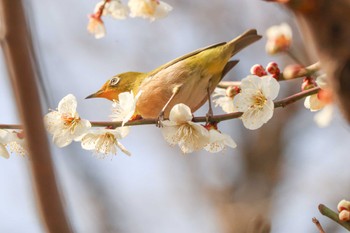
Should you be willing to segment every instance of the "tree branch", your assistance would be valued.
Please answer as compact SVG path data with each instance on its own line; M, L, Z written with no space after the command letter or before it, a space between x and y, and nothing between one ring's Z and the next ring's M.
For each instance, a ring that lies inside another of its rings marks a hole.
M319 86L311 89L304 91L274 102L275 108L284 107L310 95L316 94L320 90ZM232 119L239 118L244 113L240 112L236 112L232 113L219 115L214 116L210 118L210 121L215 122L219 122ZM159 119L140 119L142 120L137 120L125 123L125 127L126 126L147 125L156 124ZM93 127L114 127L114 128L122 126L122 121L116 122L91 122ZM15 129L19 129L22 127L19 125L0 124L0 128ZM195 117L191 120L194 122L206 122L206 118L204 115L200 117Z
M29 160L33 184L36 193L37 201L42 220L44 222L47 232L54 233L68 233L72 232L61 201L58 189L47 138L42 118L42 112L38 88L36 84L36 74L32 59L34 53L28 28L26 23L26 19L22 1L20 0L0 0L0 18L1 16L0 40L12 85L14 90L21 119L26 136L26 141L31 159Z

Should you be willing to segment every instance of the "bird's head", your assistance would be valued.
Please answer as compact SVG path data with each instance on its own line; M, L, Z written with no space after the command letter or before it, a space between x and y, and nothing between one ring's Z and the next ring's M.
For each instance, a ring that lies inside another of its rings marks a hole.
M86 97L86 99L91 98L105 98L112 101L114 100L118 100L118 95L123 92L136 91L141 80L138 80L142 77L140 76L144 73L132 72L128 72L120 74L114 76L103 84L103 86L96 92Z

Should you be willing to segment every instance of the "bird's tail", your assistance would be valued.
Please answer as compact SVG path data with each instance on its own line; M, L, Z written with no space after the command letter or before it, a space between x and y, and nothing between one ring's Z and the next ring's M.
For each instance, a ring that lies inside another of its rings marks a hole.
M262 36L257 34L257 31L254 29L250 29L239 36L235 38L231 41L226 44L230 47L232 47L232 52L231 57L240 51L244 48L248 46L261 38Z

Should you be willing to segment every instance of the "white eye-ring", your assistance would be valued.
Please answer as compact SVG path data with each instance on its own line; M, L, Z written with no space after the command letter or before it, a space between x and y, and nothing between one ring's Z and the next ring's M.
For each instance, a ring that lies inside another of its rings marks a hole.
M115 77L111 79L110 82L110 86L115 86L119 83L120 79L119 77Z

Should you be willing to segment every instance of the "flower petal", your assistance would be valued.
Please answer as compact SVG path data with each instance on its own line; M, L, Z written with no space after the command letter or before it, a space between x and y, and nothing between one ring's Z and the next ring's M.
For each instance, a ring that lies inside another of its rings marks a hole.
M188 124L185 124L181 126L185 132L183 136L180 140L178 144L183 153L191 153L191 152L203 149L209 142L210 139L208 130L202 126L196 124L192 122L188 122Z
M183 123L189 121L191 121L193 117L191 111L191 110L187 105L180 103L181 104L177 104L171 109L169 117L169 120L178 123Z
M241 91L243 92L248 90L251 89L255 91L256 90L261 89L262 82L261 78L254 75L248 75L246 78L242 79L241 84Z
M75 116L77 106L77 102L75 96L71 94L69 94L66 96L59 102L58 107L58 112L62 114L68 114L72 116Z
M4 158L8 159L10 156L5 146L1 144L0 145L0 156Z
M242 118L243 123L246 128L252 130L258 129L259 128L265 123L272 118L274 109L274 105L273 101L269 100L271 101L267 101L266 105L262 108L252 108L247 111L243 113Z
M263 76L265 77L261 77L262 81L262 83L261 88L262 92L267 99L273 100L278 96L280 88L280 85L276 79L270 76Z
M217 130L213 129L209 131L210 138L210 142L206 147L205 145L204 149L212 153L216 153L221 151L227 146L234 148L237 146L236 144L230 136L226 134L221 133Z

